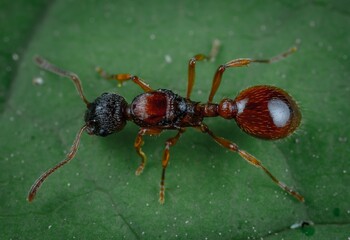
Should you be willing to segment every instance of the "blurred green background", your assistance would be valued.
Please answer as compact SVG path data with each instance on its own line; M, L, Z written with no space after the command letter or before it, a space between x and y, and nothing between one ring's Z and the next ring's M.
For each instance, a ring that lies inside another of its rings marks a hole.
M350 46L349 21L350 12L347 1L156 1L38 1L6 1L0 2L0 108L1 112L0 169L0 239L346 239L350 238L349 147L350 88L349 61ZM158 137L146 137L144 148L149 160L144 173L138 177L133 174L140 161L132 146L138 129L132 122L122 132L107 138L91 137L84 133L79 151L73 161L50 177L39 191L36 200L30 204L26 201L26 195L32 183L41 173L63 159L70 147L76 133L83 124L84 106L70 81L42 71L33 64L32 57L38 53L63 68L77 73L82 80L86 96L92 100L103 92L118 92L130 101L142 91L131 82L118 89L117 83L101 80L93 70L98 65L113 73L130 72L141 77L154 88L167 88L185 96L187 81L187 61L195 54L208 52L214 38L220 39L222 47L214 63L202 62L197 64L197 74L192 99L196 101L206 101L214 72L218 65L239 57L268 58L300 42L300 50L289 58L271 65L258 64L245 68L227 70L215 100L225 97L234 98L240 90L256 84L276 85L288 91L300 104L303 115L303 123L297 133L287 139L273 142L255 139L241 132L234 122L221 119L210 119L206 122L216 134L235 141L239 146L259 158L278 178L296 189L305 196L306 202L301 204L274 185L263 172L249 165L236 154L227 151L214 143L209 137L189 129L171 151L171 158L166 177L166 201L163 206L157 203L161 170L161 158L165 140L175 134L167 131ZM34 85L33 80L40 77L45 81L42 85ZM314 224L291 229L304 221Z

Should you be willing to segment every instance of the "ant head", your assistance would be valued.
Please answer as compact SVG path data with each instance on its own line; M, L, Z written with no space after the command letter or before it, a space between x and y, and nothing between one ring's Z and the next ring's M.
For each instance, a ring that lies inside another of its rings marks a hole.
M103 93L100 97L96 98L93 102L88 104L87 107L88 108L85 114L85 120L87 128L86 130L90 135L106 136L113 133L117 132L123 129L126 123L126 111L127 103L123 97L117 94L111 93Z
M31 202L35 197L38 190L47 177L74 158L79 146L80 139L83 132L86 131L90 134L101 136L106 136L112 133L120 131L125 126L127 119L126 110L127 104L124 98L116 94L108 93L104 93L93 102L91 103L87 100L83 92L83 89L79 77L73 73L62 69L54 65L47 60L37 55L34 60L37 65L43 69L64 77L70 78L74 84L82 100L88 108L85 115L85 120L86 124L80 129L69 152L64 160L42 174L33 185L28 195L28 201Z

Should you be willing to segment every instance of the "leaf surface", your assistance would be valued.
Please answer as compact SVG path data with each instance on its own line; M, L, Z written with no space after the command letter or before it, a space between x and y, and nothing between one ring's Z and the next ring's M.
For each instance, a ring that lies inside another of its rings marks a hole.
M0 193L0 239L82 239L282 239L346 239L349 235L350 203L349 181L349 140L350 127L346 120L350 117L349 52L350 40L348 27L349 11L343 7L347 2L316 1L308 3L303 1L266 3L262 1L233 2L229 1L180 1L169 3L162 1L86 1L85 5L75 1L35 1L30 4L23 0L4 4L1 8L2 56L1 92ZM140 161L132 146L138 130L131 122L121 133L105 138L83 135L79 151L75 159L47 179L31 205L26 200L26 194L34 180L44 171L62 160L72 144L75 134L83 124L84 106L70 81L38 69L31 60L35 54L42 55L61 67L77 73L82 80L86 97L92 101L103 92L117 92L130 101L142 91L130 81L119 89L116 83L103 80L95 74L94 67L100 66L113 73L131 73L139 76L154 88L167 88L185 96L187 84L187 62L195 53L208 53L213 39L220 39L222 46L215 62L201 62L197 64L196 79L192 99L196 101L207 101L213 74L218 66L232 59L241 57L264 58L272 57L294 45L297 40L301 50L284 60L273 64L252 64L249 68L227 69L214 101L227 97L234 98L240 90L253 85L266 84L278 86L289 92L301 104L303 123L298 132L287 139L273 142L255 139L242 133L232 121L211 118L205 121L217 135L230 139L255 156L282 181L298 190L306 199L305 203L298 202L278 188L262 171L249 165L236 154L227 151L214 143L211 138L189 128L172 151L166 177L166 200L163 206L158 203L158 196L161 171L161 158L165 141L176 133L167 131L158 137L145 137L144 150L149 160L143 174L137 177L134 173ZM41 85L33 85L33 80L40 77L45 82ZM290 229L303 222L314 223ZM14 29L22 31L15 34Z

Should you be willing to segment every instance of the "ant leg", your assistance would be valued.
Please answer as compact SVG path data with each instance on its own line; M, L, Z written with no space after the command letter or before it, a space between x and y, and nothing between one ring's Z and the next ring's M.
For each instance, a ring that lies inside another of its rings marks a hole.
M147 158L145 154L142 150L141 148L144 143L143 138L143 137L145 134L152 135L156 135L160 134L162 130L156 129L151 129L141 128L139 131L134 143L134 146L137 153L141 158L141 162L135 173L136 175L140 175L142 173L147 161Z
M146 92L149 92L154 90L146 83L141 79L138 77L127 73L125 74L109 74L99 67L97 67L96 70L99 74L102 77L108 80L116 80L120 83L117 85L121 85L124 81L131 80L140 87Z
M249 65L251 63L271 63L279 61L285 58L289 55L297 51L297 47L294 46L287 51L269 59L259 59L241 58L232 60L224 64L219 66L214 76L210 94L209 93L208 103L211 103L216 92L221 82L222 76L226 68L233 67L240 67Z
M201 61L207 59L208 59L208 57L202 54L197 54L189 60L188 67L188 82L186 98L189 99L191 94L195 79L195 66L197 61Z
M220 41L216 39L215 39L212 44L212 48L210 53L209 56L207 56L203 54L198 54L193 57L189 60L188 67L188 80L187 93L186 98L189 99L191 94L195 79L195 66L197 61L200 61L208 59L212 61L214 61L219 49L220 45Z
M168 165L170 154L169 150L171 146L174 146L177 142L181 135L185 130L184 128L180 128L176 136L173 137L168 139L165 144L166 145L165 148L163 155L162 162L162 173L160 186L159 201L162 204L164 204L165 188L165 173L167 165Z
M302 202L304 202L304 197L297 192L293 190L284 183L280 181L274 176L272 174L268 169L264 167L260 161L258 159L247 152L243 150L239 149L239 147L234 143L221 137L216 136L211 130L209 130L208 126L204 124L200 124L202 125L198 128L204 133L208 134L220 145L230 150L231 151L236 152L245 160L249 163L256 167L257 167L264 171L272 180L275 183L282 189L290 194L298 200Z

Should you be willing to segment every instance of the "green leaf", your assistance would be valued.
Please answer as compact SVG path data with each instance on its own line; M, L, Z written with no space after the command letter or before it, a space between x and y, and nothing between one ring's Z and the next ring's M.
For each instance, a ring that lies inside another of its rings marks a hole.
M49 4L38 0L33 3L21 0L1 3L1 68L1 92L0 193L0 239L183 239L345 239L349 236L350 210L348 185L350 181L349 154L350 125L346 122L350 115L349 52L350 41L348 25L349 11L345 8L347 1L280 2L250 1L178 1L174 2L158 1L55 1ZM258 158L278 179L293 187L305 197L305 203L301 203L281 190L260 170L249 165L237 155L218 146L210 137L189 128L172 150L166 177L166 198L164 206L158 203L159 184L161 173L161 159L165 141L176 133L169 131L158 137L145 137L144 150L150 160L141 176L134 175L140 160L132 147L138 128L130 122L121 133L105 138L83 135L79 152L73 161L50 176L39 191L33 203L27 203L26 198L30 186L40 174L63 159L72 144L75 134L83 124L84 106L70 81L38 69L31 59L38 53L63 68L77 73L81 77L87 99L92 100L103 92L117 92L130 101L142 91L131 81L119 89L116 82L103 81L93 69L100 66L113 73L130 73L138 75L154 88L167 88L185 96L187 84L187 62L195 53L208 53L213 39L220 39L222 47L214 63L202 62L197 64L196 79L192 99L206 102L214 72L218 66L232 59L241 57L268 58L288 49L297 41L301 46L299 51L286 59L274 64L253 64L248 68L228 69L214 101L227 97L234 98L240 90L252 85L267 84L279 86L289 92L300 104L304 121L297 133L282 141L264 141L247 136L231 121L216 118L205 121L217 135L231 140ZM40 77L45 82L41 85L34 85L32 80Z

